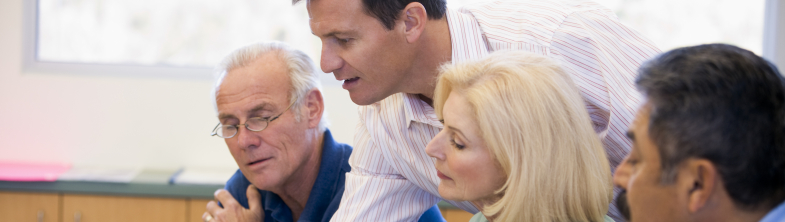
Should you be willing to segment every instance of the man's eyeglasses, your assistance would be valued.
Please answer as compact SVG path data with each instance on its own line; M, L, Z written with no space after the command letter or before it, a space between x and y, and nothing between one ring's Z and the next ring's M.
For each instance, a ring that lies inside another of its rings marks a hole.
M217 136L223 138L231 138L237 134L240 125L244 125L246 129L254 132L258 132L264 130L269 124L271 122L277 119L287 111L295 103L292 103L280 114L276 116L267 118L263 117L256 117L248 119L245 124L231 125L224 125L220 123L213 129L211 136Z

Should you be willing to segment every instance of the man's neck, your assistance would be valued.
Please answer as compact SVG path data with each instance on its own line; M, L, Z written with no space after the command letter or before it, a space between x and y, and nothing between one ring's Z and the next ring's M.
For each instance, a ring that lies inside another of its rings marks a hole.
M418 94L423 96L428 99L432 99L436 84L440 66L451 61L452 57L452 47L448 23L445 15L442 19L436 20L428 20L426 26L416 47L417 52L412 64L410 71L412 74L406 83L408 90L403 92L413 94Z
M293 172L293 180L288 182L279 192L275 192L291 210L293 221L297 221L304 209L314 185L320 169L321 158L323 154L323 133L315 133L318 135L311 135L315 137L307 138L315 142L312 143L313 149L317 151L308 159L305 165L300 170Z
M717 212L716 214L710 215L697 221L713 221L736 222L757 222L761 220L769 211L756 211L752 212L742 211L738 209L733 209L735 210Z
M695 214L695 219L692 221L713 221L736 222L759 222L764 216L770 212L774 208L767 207L751 210L739 209L727 193L723 192L713 196L709 199L704 207L705 210L702 210Z

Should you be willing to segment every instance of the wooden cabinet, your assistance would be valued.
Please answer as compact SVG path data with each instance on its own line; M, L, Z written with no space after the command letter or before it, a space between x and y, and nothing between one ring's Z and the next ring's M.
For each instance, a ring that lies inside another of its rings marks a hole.
M206 206L209 201L212 201L209 199L190 199L188 205L188 212L189 210L187 221L190 222L203 222L202 217L203 213L206 212Z
M34 193L20 192L0 192L0 222L104 222L108 221L117 222L137 222L141 221L150 222L201 222L201 216L208 201L203 199L136 197L91 195Z
M13 222L104 222L108 221L117 222L137 222L141 221L150 222L202 222L201 216L206 210L206 205L211 199L163 198L112 196L67 194L34 193L18 192L0 192L0 222L8 221ZM460 209L442 209L442 213L447 222L464 222L469 220L473 215Z
M32 193L6 192L0 192L0 221L27 222L59 222L58 216L60 216L59 207L60 194Z
M163 222L186 221L186 206L187 200L183 199L153 198L129 197L85 195L79 195L65 194L63 197L63 222L103 222L107 221L120 222L136 222L140 221L153 222Z
M473 216L474 215L470 213L460 209L442 209L441 212L443 216L447 222L466 222L470 220Z

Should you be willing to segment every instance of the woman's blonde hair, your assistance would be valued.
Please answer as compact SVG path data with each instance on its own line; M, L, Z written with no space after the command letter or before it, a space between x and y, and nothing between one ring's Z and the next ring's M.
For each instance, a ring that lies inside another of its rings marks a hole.
M575 84L556 62L544 56L518 51L495 52L481 61L442 66L434 97L434 105L437 116L442 120L442 111L447 98L451 92L459 93L466 98L491 155L498 163L507 175L507 181L496 193L502 196L498 201L483 208L483 213L497 221L603 221L612 197L612 181L609 163L598 137L593 130L587 110Z

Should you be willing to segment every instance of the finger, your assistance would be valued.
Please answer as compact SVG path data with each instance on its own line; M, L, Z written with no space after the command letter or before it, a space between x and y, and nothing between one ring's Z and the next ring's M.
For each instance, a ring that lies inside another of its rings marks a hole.
M205 221L207 221L207 217L209 216L212 217L210 213L206 212L204 212L202 216L202 220Z
M214 194L215 199L221 202L222 206L226 208L230 206L235 207L233 206L238 206L242 207L228 191L224 189L218 189Z
M257 189L254 185L249 185L246 192L246 197L247 195L248 201L249 209L254 212L261 212L261 196Z
M206 206L207 212L205 213L209 213L211 215L217 215L222 208L219 206L218 205L216 201L210 201Z

